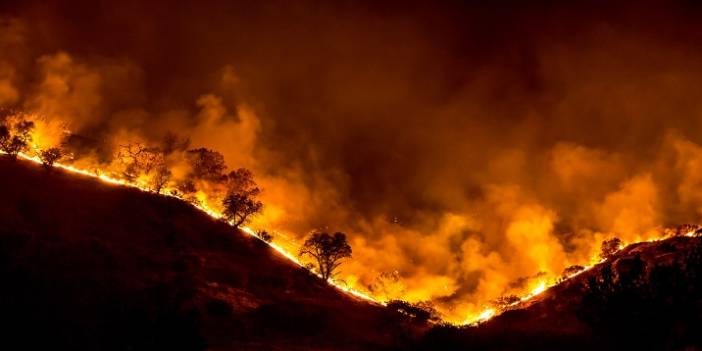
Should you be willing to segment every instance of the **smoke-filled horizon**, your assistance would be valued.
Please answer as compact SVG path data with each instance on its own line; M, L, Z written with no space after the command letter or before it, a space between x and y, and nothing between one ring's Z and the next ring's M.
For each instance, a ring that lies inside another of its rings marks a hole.
M449 2L440 6L416 3L375 5L352 2L329 4L314 1L238 4L222 1L184 3L123 1L19 2L0 5L0 108L42 116L49 124L40 126L44 147L56 142L64 129L114 147L127 139L156 143L169 131L190 139L190 146L211 148L223 153L230 168L249 167L264 190L265 213L253 222L299 242L313 228L347 231L355 257L342 267L341 278L380 297L435 302L453 321L474 314L499 295L526 292L545 277L556 278L567 265L590 262L602 240L616 235L627 241L649 236L661 226L699 221L702 214L702 123L699 84L702 79L702 12L691 3L510 4L472 5ZM83 162L110 162L93 154Z

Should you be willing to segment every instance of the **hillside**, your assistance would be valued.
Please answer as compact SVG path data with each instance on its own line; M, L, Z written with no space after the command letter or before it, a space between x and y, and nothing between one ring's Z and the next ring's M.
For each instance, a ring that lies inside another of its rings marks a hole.
M664 240L633 244L624 248L612 257L589 270L547 290L536 298L515 309L506 312L476 327L459 328L440 326L428 333L418 348L437 347L441 349L476 349L515 350L612 350L633 349L656 350L702 350L702 237L676 236Z
M345 295L287 260L260 241L211 218L183 202L54 170L48 172L36 164L0 159L0 273L4 283L0 294L3 345L22 345L26 349L117 350L404 350L448 350L471 349L517 350L666 349L701 349L702 337L702 237L676 236L660 241L630 245L596 266L546 291L539 296L478 326L458 327L439 325L427 332L427 326L388 309Z
M121 350L277 349L334 350L388 349L408 338L400 315L341 293L280 256L263 243L205 215L180 201L53 170L48 172L35 165L20 161L13 162L0 157L0 273L3 282L0 297L2 342L8 345L23 345L22 349Z

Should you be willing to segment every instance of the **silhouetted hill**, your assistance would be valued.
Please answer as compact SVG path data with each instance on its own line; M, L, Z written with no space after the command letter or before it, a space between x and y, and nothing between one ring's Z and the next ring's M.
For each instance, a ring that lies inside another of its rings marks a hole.
M409 336L404 330L402 317L383 308L344 295L280 256L263 243L205 215L183 202L123 187L107 185L93 179L66 174L58 170L46 172L39 166L20 161L12 162L0 156L0 321L0 345L20 345L13 349L132 350L263 349L267 350L388 349L405 343Z
M394 312L345 295L277 254L262 242L209 217L180 201L57 171L47 172L39 166L0 157L0 316L0 345L5 349L100 350L389 350L393 349L442 350L482 349L511 350L702 349L702 237L677 236L662 241L629 245L612 258L551 289L526 304L475 327L436 326L421 337L427 326Z
M667 350L702 350L702 237L677 236L660 241L634 244L623 249L606 261L548 290L518 309L511 310L477 327L456 328L443 326L435 328L425 336L420 349L432 348L450 350L472 348L498 350Z

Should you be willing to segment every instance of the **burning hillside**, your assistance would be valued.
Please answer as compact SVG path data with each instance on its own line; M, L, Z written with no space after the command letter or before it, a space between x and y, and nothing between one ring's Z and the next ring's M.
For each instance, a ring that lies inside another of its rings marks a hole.
M629 245L597 264L545 291L529 301L516 304L499 316L474 327L460 328L443 326L438 327L427 335L420 348L462 349L473 348L492 350L514 349L571 350L672 349L697 349L702 343L698 328L701 321L702 279L702 230L683 226L670 230L673 235L665 239Z
M94 178L56 170L46 171L39 165L19 161L13 162L3 155L0 159L0 268L3 278L3 290L0 294L4 345L14 345L29 349L43 348L83 350L164 349L192 350L211 349L386 349L397 345L397 338L422 326L409 327L403 316L329 286L255 237L236 230L176 199L150 194L128 187L108 185Z
M0 266L6 286L0 295L7 341L33 348L49 341L52 348L91 349L158 348L195 349L361 349L457 349L476 346L485 349L590 349L629 348L637 345L677 349L701 344L694 326L700 324L698 306L702 298L702 243L700 226L687 225L665 230L666 238L628 245L603 245L602 262L567 273L551 288L544 283L527 296L491 308L477 325L461 328L441 323L428 307L391 301L386 308L334 289L254 236L233 230L230 226L198 211L182 200L112 183L104 184L105 179L61 169L42 169L38 163L9 160L6 155L0 158L0 188L4 197L0 209ZM437 324L428 334L427 319ZM36 333L50 337L36 339Z
M294 253L299 247L293 242L281 242L281 238L276 238L276 243L271 242L274 238L266 231L256 232L245 224L260 211L263 204L255 199L260 192L249 170L241 168L225 175L226 165L218 152L203 148L187 150L188 139L180 140L174 135L168 134L160 146L146 146L139 143L132 143L120 146L113 162L106 164L99 164L91 171L70 165L75 159L74 153L66 153L65 149L70 150L70 143L63 142L60 147L40 148L48 122L31 115L16 114L8 117L0 132L0 152L13 159L18 157L44 166L47 170L58 168L73 173L96 178L103 182L133 188L184 201L214 218L224 220L230 225L241 229L246 233L263 240L270 246L296 265L305 267L321 276L335 287L354 296L376 303L384 304L389 298L388 291L401 283L397 275L381 275L378 281L365 289L349 284L344 280L330 279L333 275L324 271L324 266L304 265ZM624 243L618 238L603 241L600 256L593 254L587 263L567 267L559 278L542 271L532 277L523 277L515 291L522 291L521 295L503 295L490 302L482 311L474 312L455 324L473 324L483 322L508 309L515 308L536 298L548 287L569 279L591 268L598 260L602 260L605 251L616 252ZM697 230L697 226L684 226L674 230L658 228L643 236L635 236L635 243L661 240L672 235L691 235ZM183 179L172 178L174 168L188 167ZM227 205L232 198L236 200L234 209ZM71 138L70 131L63 131L65 140ZM443 313L441 317L451 322L451 315ZM56 162L64 160L70 164Z
M322 275L340 289L372 302L426 307L454 325L484 322L504 310L530 301L546 289L599 263L603 242L612 248L669 237L665 229L677 223L702 223L702 149L699 86L702 75L701 10L690 2L558 2L473 4L469 2L381 4L372 0L347 3L210 1L23 1L0 2L0 143L4 152L70 171L178 199L256 235L293 262Z

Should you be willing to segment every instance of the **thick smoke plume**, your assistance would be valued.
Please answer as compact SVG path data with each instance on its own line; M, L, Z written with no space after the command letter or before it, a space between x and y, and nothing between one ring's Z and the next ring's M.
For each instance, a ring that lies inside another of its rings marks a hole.
M41 148L57 145L69 133L80 136L82 153L72 162L90 168L110 167L121 144L132 142L156 145L169 133L191 140L189 145L221 151L230 168L251 168L263 189L264 213L251 226L276 231L276 241L293 250L306 234L317 227L348 232L355 257L341 268L346 284L370 291L381 299L431 300L450 320L461 321L480 312L493 299L506 294L523 294L546 280L555 280L568 265L591 263L604 239L616 236L627 242L658 236L663 225L700 221L702 214L702 120L699 93L702 71L699 9L687 3L588 4L499 6L450 4L434 7L410 3L399 6L352 3L330 5L311 1L234 5L227 0L186 4L94 1L52 2L19 1L2 5L0 24L0 106L5 116L22 113L33 117L37 126L35 142ZM188 172L180 159L170 161L176 180Z

